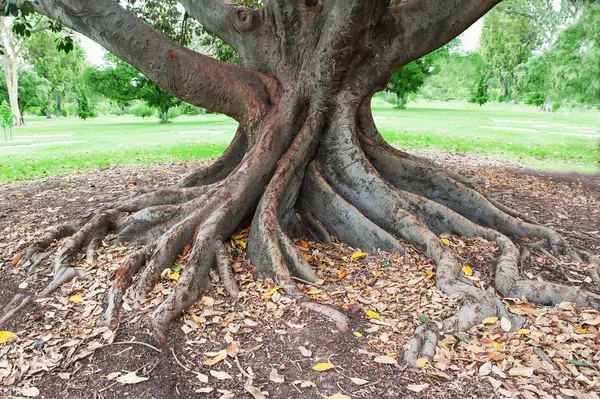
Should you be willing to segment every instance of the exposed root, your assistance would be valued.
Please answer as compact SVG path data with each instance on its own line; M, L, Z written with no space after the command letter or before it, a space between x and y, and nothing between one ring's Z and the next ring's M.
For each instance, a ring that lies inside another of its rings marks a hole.
M75 233L80 226L80 225L73 223L69 223L60 226L46 233L39 239L35 241L27 248L26 252L18 262L17 267L20 267L30 261L37 266L40 263L50 255L44 252L53 242L69 236Z
M249 238L248 254L251 260L262 274L273 278L278 285L288 284L292 275L311 282L316 281L316 275L310 266L296 248L293 242L282 230L280 223L283 214L293 213L294 205L298 196L307 164L316 150L316 141L312 133L320 123L317 116L306 123L281 161L258 206L252 225Z
M17 293L13 298L2 310L2 315L0 318L0 328L18 311L30 303L31 299L33 299L33 296L20 293Z
M311 209L314 217L321 223L327 226L330 234L353 247L360 248L366 251L375 252L379 249L390 252L400 252L404 250L397 239L368 219L353 206L335 193L318 171L316 163L311 163L308 168L305 178L300 199L300 205L306 209Z
M104 313L98 321L98 326L109 326L112 330L116 330L119 322L119 314L125 293L131 285L133 278L146 261L149 254L148 248L142 248L131 254L124 262L123 266L117 270L113 283L108 293L106 301L106 307Z
M238 128L237 132L229 146L221 156L214 163L199 168L181 180L176 186L177 188L203 186L218 182L226 178L240 163L248 150L248 137L242 128Z
M218 241L214 244L217 246L216 251L216 265L219 276L224 287L226 292L234 299L238 298L239 292L239 288L235 280L231 266L229 260L229 255L225 247L222 242Z

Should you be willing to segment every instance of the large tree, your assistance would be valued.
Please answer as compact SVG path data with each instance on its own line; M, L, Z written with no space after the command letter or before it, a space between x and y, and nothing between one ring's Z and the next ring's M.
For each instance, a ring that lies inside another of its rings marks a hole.
M149 314L149 322L160 339L168 331L168 324L198 299L200 292L210 285L209 270L216 266L229 293L235 297L238 292L223 242L239 227L251 225L247 253L260 274L270 277L292 297L302 297L292 278L314 281L316 275L292 242L292 237L308 235L327 243L332 235L365 251L402 251L398 236L437 262L436 286L445 293L463 297L458 313L443 322L442 331L463 330L481 322L486 316L507 315L495 293L547 304L567 301L600 309L600 297L574 287L526 279L518 270L519 250L507 236L538 238L555 251L581 258L559 234L549 228L522 220L517 213L479 193L469 181L425 159L398 150L386 143L374 124L369 103L374 93L383 89L395 70L446 44L492 8L498 0L408 0L391 7L388 0L265 0L259 10L219 0L180 0L181 5L208 30L236 49L245 66L232 65L195 52L166 38L113 0L34 1L35 10L83 33L140 70L165 91L189 103L229 115L240 123L231 145L217 161L188 174L176 186L148 192L90 215L85 220L57 228L32 245L20 262L38 262L46 255L45 250L56 238L70 236L55 253L53 281L38 295L44 297L80 272L75 263L82 248L92 249L110 231L122 241L143 245L131 254L117 273L102 321L115 327L124 292L130 286L137 308L160 278L161 271L173 265L188 244L193 248L176 286L165 300ZM439 235L448 232L466 236L480 236L499 244L494 290L482 290L464 277L461 266ZM431 323L420 326L405 353L408 360L434 355L438 327ZM340 330L348 329L344 314L305 300L300 303L333 319Z

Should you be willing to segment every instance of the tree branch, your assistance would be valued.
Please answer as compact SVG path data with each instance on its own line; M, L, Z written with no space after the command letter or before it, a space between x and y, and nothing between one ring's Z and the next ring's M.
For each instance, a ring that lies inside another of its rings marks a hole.
M374 54L360 68L356 73L361 79L364 86L369 85L360 89L367 92L382 90L392 74L399 68L425 55L446 44L465 30L502 0L406 0L391 9L390 13L382 18L374 32L375 37ZM369 76L368 80L364 80L363 76ZM357 90L349 86L348 90Z
M393 47L392 51L396 59L395 67L399 67L419 58L446 44L469 27L501 1L502 0L409 0L399 4L391 10L394 21L392 25Z
M82 0L53 0L34 3L35 11L59 22L87 36L141 71L152 81L171 94L192 104L226 114L239 121L251 122L260 118L269 102L268 82L266 77L252 70L216 60L183 47L167 38L112 0L96 0L91 2Z

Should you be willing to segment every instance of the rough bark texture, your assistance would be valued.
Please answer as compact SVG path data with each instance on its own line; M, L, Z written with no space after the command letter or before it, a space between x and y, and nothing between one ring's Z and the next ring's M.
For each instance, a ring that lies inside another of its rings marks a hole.
M600 297L578 289L523 279L518 270L519 250L507 236L540 238L550 249L582 259L555 231L520 219L518 213L484 196L467 180L446 171L430 161L404 153L388 145L374 126L369 103L374 92L381 90L396 69L451 40L492 7L497 1L408 0L393 8L384 0L327 0L323 1L267 0L259 11L216 0L181 1L191 15L237 49L247 67L238 67L210 59L168 41L111 0L55 0L36 4L36 10L86 34L141 70L164 89L189 102L233 116L241 124L231 145L213 165L192 172L176 186L146 193L89 216L80 223L60 228L33 245L20 262L38 262L54 239L70 236L56 252L54 263L55 280L39 295L44 296L78 274L74 261L83 247L91 257L96 242L111 232L121 241L136 242L143 247L132 253L116 276L102 322L115 327L124 291L131 290L138 308L142 307L147 293L154 288L163 270L172 266L188 244L192 247L188 263L167 299L150 313L149 321L160 338L170 322L196 301L202 291L210 286L209 271L215 266L232 297L238 293L222 242L252 217L247 254L261 274L270 277L305 306L332 319L341 331L347 327L342 313L302 299L292 278L313 282L316 275L292 242L293 237L309 235L327 244L333 235L365 251L401 251L400 238L437 262L436 285L442 292L463 297L458 314L444 321L442 331L461 331L481 322L486 317L505 314L517 328L520 320L507 314L497 294L548 304L569 301L585 306L600 307ZM502 251L496 263L495 290L482 291L463 275L461 266L439 236L445 232L495 241ZM407 347L406 361L434 355L438 332L428 325L420 327Z

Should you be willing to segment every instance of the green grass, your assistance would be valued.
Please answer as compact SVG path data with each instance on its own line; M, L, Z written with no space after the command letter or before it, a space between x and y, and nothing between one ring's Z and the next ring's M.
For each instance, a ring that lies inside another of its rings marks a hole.
M462 103L421 101L409 104L407 110L398 110L380 99L374 99L373 108L376 123L387 140L402 148L468 152L524 162L538 168L557 171L576 171L586 173L597 173L599 169L600 113L592 110L564 111L556 114L542 113L530 107L507 104L489 104L482 107ZM131 116L107 116L85 121L70 117L48 120L42 117L28 117L27 126L13 130L14 142L0 141L0 181L12 181L115 165L161 163L197 160L219 156L232 138L237 126L236 122L222 115L205 115L193 117L179 117L171 124L159 124L156 117L144 120Z

